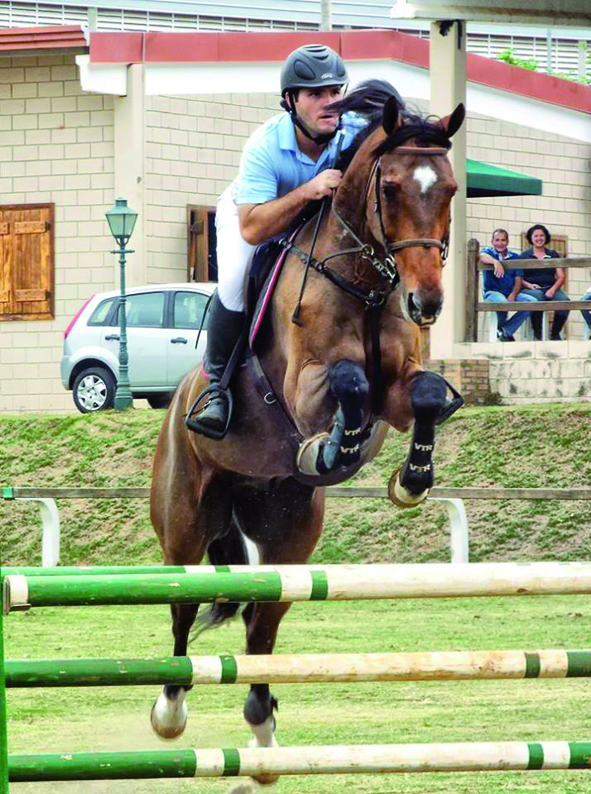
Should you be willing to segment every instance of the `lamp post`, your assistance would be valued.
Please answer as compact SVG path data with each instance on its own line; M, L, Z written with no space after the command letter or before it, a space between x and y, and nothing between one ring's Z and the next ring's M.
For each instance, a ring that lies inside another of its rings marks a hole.
M127 254L134 253L129 249L125 249L133 231L137 217L137 213L127 205L127 200L118 198L114 207L105 213L110 230L119 247L111 253L119 254L120 276L120 293L119 316L120 330L119 353L119 374L114 402L114 409L121 411L133 406L133 399L130 387L128 368L128 357L126 323L125 263Z

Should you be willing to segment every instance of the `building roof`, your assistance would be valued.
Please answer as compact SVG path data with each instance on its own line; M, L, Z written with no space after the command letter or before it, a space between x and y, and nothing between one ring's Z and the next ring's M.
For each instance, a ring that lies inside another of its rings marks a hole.
M403 33L387 30L356 31L304 33L290 32L183 33L149 32L92 32L90 40L90 60L92 64L137 63L211 63L280 62L296 47L312 41L329 45L347 60L365 60L388 59L429 69L429 42ZM467 80L489 87L591 114L591 87L547 74L533 72L499 61L472 54L467 54Z
M295 48L311 41L328 44L350 61L389 60L415 67L429 69L429 42L414 36L390 30L369 30L330 32L116 32L92 31L89 51L82 26L57 26L42 28L15 28L0 30L0 54L28 54L38 51L65 52L90 52L90 65L124 65L134 63L159 64L180 64L280 62ZM511 94L591 114L591 87L551 75L526 70L513 65L468 53L467 58L467 81Z
M88 52L88 44L82 26L78 25L68 26L38 27L32 28L16 28L0 29L0 55L22 55L33 54L41 51L45 53L58 53L67 52L76 54Z

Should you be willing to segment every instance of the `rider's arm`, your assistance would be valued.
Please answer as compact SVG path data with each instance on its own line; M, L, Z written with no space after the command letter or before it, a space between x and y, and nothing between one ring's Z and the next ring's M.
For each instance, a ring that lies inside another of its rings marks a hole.
M289 228L291 224L308 203L330 195L333 188L337 187L341 180L341 172L333 169L327 169L316 176L311 180L299 186L282 197L258 204L240 204L238 208L241 234L246 241L252 245L257 245Z

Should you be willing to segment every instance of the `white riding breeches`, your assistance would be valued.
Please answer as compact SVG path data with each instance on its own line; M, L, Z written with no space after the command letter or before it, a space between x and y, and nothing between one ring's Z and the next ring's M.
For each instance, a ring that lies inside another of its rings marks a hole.
M218 200L215 219L217 243L218 289L219 298L226 309L233 311L243 311L245 307L245 300L247 281L253 255L256 247L246 242L241 235L239 223L238 208L232 198L229 187L222 194Z

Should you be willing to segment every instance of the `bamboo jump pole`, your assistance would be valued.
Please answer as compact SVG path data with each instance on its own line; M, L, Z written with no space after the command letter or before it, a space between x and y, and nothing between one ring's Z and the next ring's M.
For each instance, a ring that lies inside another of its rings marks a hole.
M510 650L506 651L387 653L233 656L192 656L145 659L11 660L6 661L6 686L19 688L143 685L249 684L314 683L333 682L521 679L591 677L591 651L542 650L538 651Z
M4 607L6 611L22 610L30 607L123 604L187 603L224 601L241 602L259 601L280 602L319 600L361 600L372 599L579 594L591 594L591 562L540 563L487 563L445 564L297 566L199 566L193 571L178 575L164 574L127 575L67 576L9 576L4 579Z
M489 771L571 769L591 769L591 742L551 742L512 742L345 746L230 749L61 754L16 755L9 758L9 778L12 783L49 781L258 776L263 774L276 775Z

